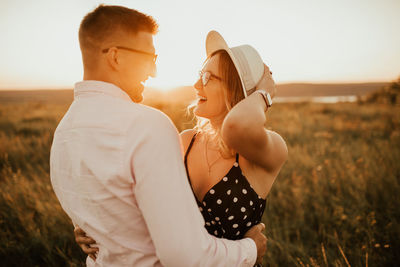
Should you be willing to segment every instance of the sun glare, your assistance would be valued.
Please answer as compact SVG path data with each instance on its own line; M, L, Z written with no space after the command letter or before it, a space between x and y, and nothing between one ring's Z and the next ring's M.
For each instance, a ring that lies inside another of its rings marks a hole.
M255 1L248 5L241 1L230 1L228 6L221 2L203 1L202 5L194 5L190 1L142 1L133 3L129 1L102 1L108 3L124 5L152 15L160 25L160 31L155 37L155 46L159 55L157 62L157 77L147 81L146 86L166 90L184 85L191 85L197 80L197 73L205 57L205 38L208 32L213 29L219 31L224 37L230 46L249 44L255 47L274 73L274 78L278 83L291 82L354 82L389 81L395 79L400 73L400 36L397 31L400 26L400 2L395 0L361 2L357 1L329 1L319 2L311 0L298 2L293 0L284 2L268 1ZM3 37L0 46L0 89L11 88L56 87L71 88L75 82L82 79L82 67L77 35L79 24L83 16L101 2L96 1L84 2L57 2L49 1L33 2L6 1L0 13L0 30ZM53 10L64 10L61 13Z

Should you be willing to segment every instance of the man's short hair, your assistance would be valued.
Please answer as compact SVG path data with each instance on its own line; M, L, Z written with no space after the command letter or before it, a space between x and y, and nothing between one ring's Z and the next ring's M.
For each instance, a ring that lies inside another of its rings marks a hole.
M79 39L81 50L95 50L100 49L100 45L105 41L113 38L113 35L117 33L135 34L141 31L150 32L148 33L155 34L158 30L158 25L153 18L136 10L120 6L116 6L104 5L102 4L85 16L80 25L79 32Z

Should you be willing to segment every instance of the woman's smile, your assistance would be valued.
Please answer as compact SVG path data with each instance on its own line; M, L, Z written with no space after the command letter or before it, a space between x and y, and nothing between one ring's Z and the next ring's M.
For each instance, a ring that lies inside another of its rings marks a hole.
M198 103L199 104L203 103L207 101L207 98L203 96L199 95L197 95Z

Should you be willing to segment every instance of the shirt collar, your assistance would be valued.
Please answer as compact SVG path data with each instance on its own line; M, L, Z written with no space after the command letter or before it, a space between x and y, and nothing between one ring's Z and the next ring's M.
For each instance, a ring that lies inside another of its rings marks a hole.
M132 101L128 94L122 90L122 89L115 85L111 83L101 81L91 80L86 80L79 82L75 83L74 90L74 98L76 98L84 94L91 93L99 93L104 94L123 99L130 101Z

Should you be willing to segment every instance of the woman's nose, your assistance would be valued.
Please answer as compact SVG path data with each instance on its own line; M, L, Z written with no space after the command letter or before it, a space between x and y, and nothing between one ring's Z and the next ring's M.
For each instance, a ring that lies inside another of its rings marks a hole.
M200 88L201 90L203 86L202 85L201 79L199 78L194 85L195 88L199 90Z

